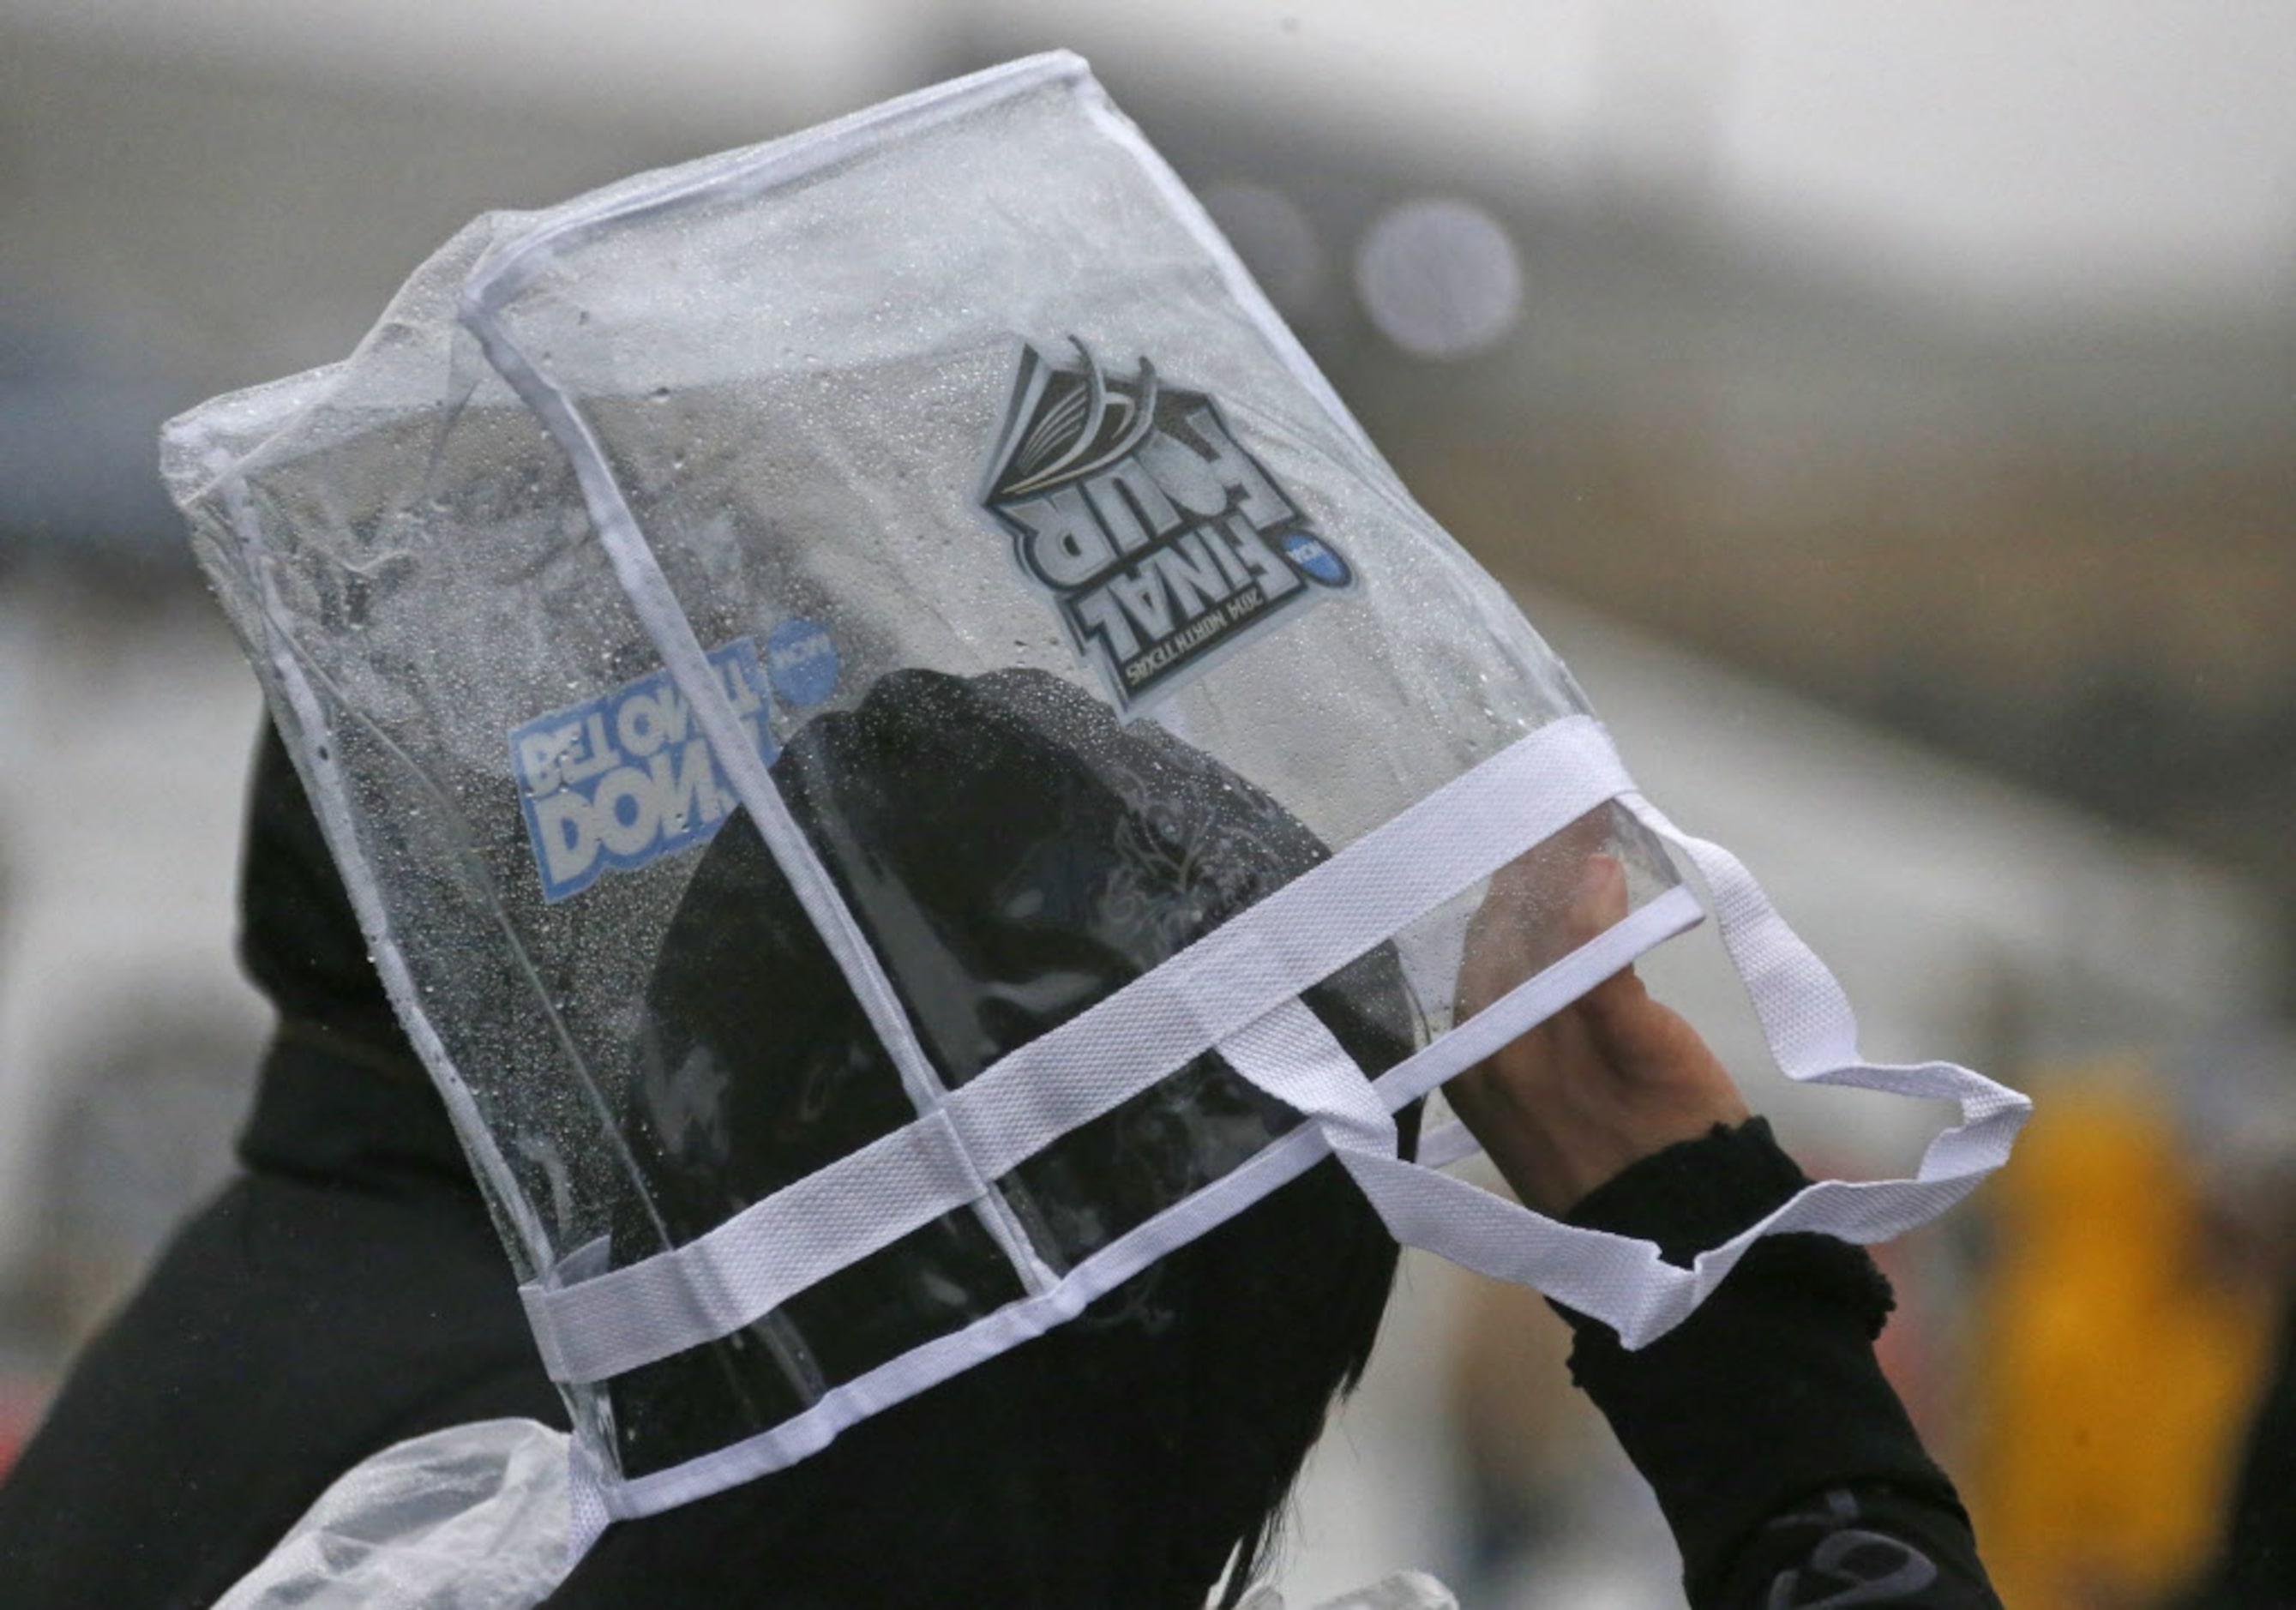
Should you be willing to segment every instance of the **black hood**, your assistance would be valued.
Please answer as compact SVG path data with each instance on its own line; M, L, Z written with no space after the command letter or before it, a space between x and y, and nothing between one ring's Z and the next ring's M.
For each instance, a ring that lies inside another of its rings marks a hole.
M238 1154L250 1170L342 1187L394 1191L448 1187L475 1211L477 1187L445 1109L395 1016L311 806L281 739L266 724L254 765L242 874L240 954L243 969L276 1007L280 1021Z
M414 1055L393 1014L348 896L324 839L317 818L276 729L266 724L254 763L241 883L240 960L247 974L277 1007L285 1029L415 1067Z

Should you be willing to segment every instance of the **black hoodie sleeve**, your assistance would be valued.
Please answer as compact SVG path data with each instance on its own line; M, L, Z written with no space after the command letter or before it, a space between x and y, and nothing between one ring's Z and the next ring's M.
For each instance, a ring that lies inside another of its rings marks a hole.
M1787 1234L1761 1240L1690 1319L1643 1350L1629 1353L1601 1322L1563 1310L1576 1335L1570 1367L1654 1491L1683 1554L1687 1597L1696 1610L1818 1610L1819 1606L1997 1607L1953 1484L1926 1454L1871 1346L1893 1303L1887 1283L1864 1250L1821 1235ZM1697 1250L1724 1240L1790 1197L1807 1180L1759 1119L1645 1158L1589 1195L1570 1217L1578 1225L1655 1240L1669 1261L1686 1266Z

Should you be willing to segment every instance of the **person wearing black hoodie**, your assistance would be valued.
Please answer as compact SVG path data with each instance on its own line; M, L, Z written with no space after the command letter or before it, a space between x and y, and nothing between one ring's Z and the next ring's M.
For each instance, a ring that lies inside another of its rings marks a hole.
M169 1610L208 1604L251 1567L334 1476L394 1441L469 1420L512 1415L566 1423L528 1335L503 1252L446 1116L393 1019L308 807L277 739L266 735L256 770L243 885L242 959L281 1012L233 1184L179 1234L134 1301L91 1346L0 1496L0 1597L19 1610ZM1993 1606L1952 1484L1928 1459L1872 1356L1889 1294L1863 1252L1807 1235L1765 1242L1691 1320L1643 1352L1627 1353L1602 1325L1579 1318L1572 1368L1652 1483L1683 1548L1689 1598L1695 1606ZM1060 1379L1127 1390L1095 1357L1139 1318L1122 1287L1080 1319L887 1412L789 1472L610 1532L554 1606L845 1606L838 1571L867 1561L873 1605L976 1604L986 1582L1000 1605L1079 1603L1030 1594L1029 1573L1057 1559L1065 1593L1102 1545L1084 1531L1130 1523L1086 1502L1062 1504L1056 1524L1078 1531L1047 1556L1025 1525L994 1532L947 1525L1009 1466L1016 1478L1074 1443L1076 1469L1139 1458L1111 1425L1153 1437L1156 1421L1098 1416L1085 1391L1057 1412L1013 1417L1000 1379L1055 1403ZM1652 1237L1677 1261L1762 1215L1802 1180L1687 1026L1650 1000L1628 971L1453 1086L1456 1101L1521 1195L1588 1227ZM1265 1424L1247 1394L1209 1436L1283 1446L1252 1458L1281 1474L1246 1541L1259 1551L1321 1411ZM1195 1606L1220 1552L1175 1536L1190 1581L1129 1571L1090 1603ZM1333 1387L1351 1384L1371 1344L1375 1300L1319 1328ZM1384 1236L1349 1191L1327 1192L1352 1238ZM1285 1351L1257 1360L1271 1380L1302 1366ZM802 1555L823 1574L800 1581L779 1568ZM1188 1530L1194 1506L1173 1502L1174 1528ZM1596 908L1623 893L1604 883L1588 894ZM1327 1237L1338 1228L1311 1211L1307 1228ZM783 1561L773 1537L806 1545ZM1221 1261L1218 1231L1199 1256Z

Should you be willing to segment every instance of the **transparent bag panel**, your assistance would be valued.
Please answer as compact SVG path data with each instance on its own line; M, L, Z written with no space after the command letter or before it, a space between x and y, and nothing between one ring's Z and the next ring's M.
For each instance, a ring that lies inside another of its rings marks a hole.
M1153 716L1280 800L1330 845L1343 846L1513 738L1584 707L1566 672L1501 593L1405 495L1390 471L1237 296L1237 283L1095 85L1055 79L906 138L896 135L777 190L758 176L567 230L494 318L582 418L688 617L705 643L791 616L821 620L858 687L888 671L920 666L966 676L1016 666L1041 669L1124 702L1089 635L1099 621L1171 647L1249 588L1188 539L1240 522L1265 549L1292 537L1319 540L1326 555L1283 562L1260 590L1283 589L1238 627L1176 649L1182 664L1123 712ZM1013 471L1062 454L1061 403L1096 386L1111 448L1144 390L1152 370L1159 429L1071 485L1044 481L1002 499ZM1052 381L1039 420L1026 409L1031 350ZM1060 567L1079 547L1113 555L1096 581ZM1078 537L1030 499L1103 515ZM1051 431L1039 454L1006 439L1016 416ZM1142 521L1179 522L1139 549ZM1201 517L1208 489L1234 517ZM1242 489L1256 479L1292 516Z
M363 884L406 965L416 1008L488 1127L516 1258L528 1276L609 1228L608 1204L628 1176L613 1121L630 1069L625 1006L642 989L683 876L616 879L585 903L545 899L512 767L511 735L545 702L622 680L656 656L587 534L563 456L521 408L442 404L431 415L399 419L333 404L298 422L320 444L313 452L257 462L235 502L234 538L260 544L260 556L235 576L253 596L257 641L276 682L287 660L308 700L275 694L275 708L305 727L297 747L316 798L340 798Z
M617 575L577 477L578 455L595 450L742 727L882 964L939 1081L956 1088L1517 739L1585 707L1567 673L1503 595L1403 493L1088 79L1054 74L914 135L893 125L783 184L750 152L699 164L675 199L649 178L617 189L645 205L616 219L594 199L534 217L481 219L424 267L347 364L213 405L171 430L166 465L201 554L269 688L361 899L406 965L398 1005L427 1030L523 1277L568 1274L589 1247L619 1268L694 1239L778 1188L911 1119L916 1106L770 858ZM570 1395L594 1449L651 1470L787 1417L835 1385L1014 1300L1022 1286L976 1211L930 1223L722 1342ZM1299 1119L1206 1053L1009 1172L998 1203L1055 1274L1295 1130ZM1308 992L1309 1006L1374 1073L1449 1020L1473 891ZM1638 902L1674 880L1664 857L1615 823L1595 836L1629 861ZM512 349L569 410L548 431L496 367ZM466 288L493 284L491 350L456 322Z

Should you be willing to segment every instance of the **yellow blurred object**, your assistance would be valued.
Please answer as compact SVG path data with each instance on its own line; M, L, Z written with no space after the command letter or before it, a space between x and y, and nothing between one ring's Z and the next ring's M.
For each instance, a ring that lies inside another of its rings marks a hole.
M1981 1417L1973 1430L1967 1491L1981 1552L2005 1602L2024 1610L2095 1610L2155 1604L2204 1564L2216 1540L2242 1433L2267 1362L2276 1295L2220 1253L2195 1171L2141 1067L2125 1064L2054 1082L1992 1197L1999 1244L1978 1344Z

